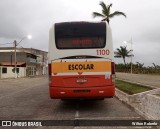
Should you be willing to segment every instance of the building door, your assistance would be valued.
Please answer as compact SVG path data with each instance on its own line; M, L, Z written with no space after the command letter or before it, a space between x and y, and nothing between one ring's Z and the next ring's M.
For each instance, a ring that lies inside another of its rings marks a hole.
M26 73L27 71L27 76L35 76L36 74L36 67L32 66L28 67L27 66L27 70Z

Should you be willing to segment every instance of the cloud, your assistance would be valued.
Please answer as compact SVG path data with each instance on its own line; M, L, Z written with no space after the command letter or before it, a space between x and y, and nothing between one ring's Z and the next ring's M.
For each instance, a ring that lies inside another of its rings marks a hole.
M74 21L97 21L102 20L98 18L92 19L92 11L101 12L101 7L99 4L100 0L38 0L1 0L0 3L0 43L13 42L14 39L19 40L26 35L31 34L33 38L32 40L24 40L21 44L21 46L26 47L31 47L44 50L48 50L48 41L49 29L55 22ZM107 4L114 3L110 11L114 11L118 10L126 13L127 19L121 16L111 19L110 24L113 34L114 49L124 45L123 42L125 40L129 40L132 36L133 42L133 46L135 54L135 61L141 60L149 64L149 61L153 62L152 59L155 58L156 63L160 63L159 57L156 55L160 55L159 49L160 37L160 28L159 24L160 22L160 18L159 14L160 10L159 6L160 2L159 1L141 0L142 1L136 0L122 0L120 1L114 0L103 1Z

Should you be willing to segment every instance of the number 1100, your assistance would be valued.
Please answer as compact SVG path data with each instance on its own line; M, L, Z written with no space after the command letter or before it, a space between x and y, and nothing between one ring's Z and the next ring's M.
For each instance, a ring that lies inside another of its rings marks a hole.
M96 50L98 56L99 55L109 55L110 53L111 52L107 49L108 50L100 49L98 50Z

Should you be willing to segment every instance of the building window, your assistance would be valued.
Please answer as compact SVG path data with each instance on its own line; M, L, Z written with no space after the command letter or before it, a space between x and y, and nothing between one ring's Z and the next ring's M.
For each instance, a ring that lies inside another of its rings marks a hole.
M16 73L19 73L19 68L16 68ZM14 69L13 67L12 72L15 73L15 68Z
M7 68L2 68L2 72L3 74L7 73Z

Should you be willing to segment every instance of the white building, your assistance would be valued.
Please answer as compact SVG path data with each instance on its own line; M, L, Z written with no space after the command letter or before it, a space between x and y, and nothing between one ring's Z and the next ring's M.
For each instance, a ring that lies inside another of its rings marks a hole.
M33 76L40 75L44 75L48 73L48 60L47 55L48 53L44 51L36 49L30 48L17 48L16 53L17 57L16 62L17 71L18 71L17 77ZM15 72L14 74L13 70L15 67L15 54L14 47L0 47L0 63L1 69L0 74L0 78L10 78L15 77Z

